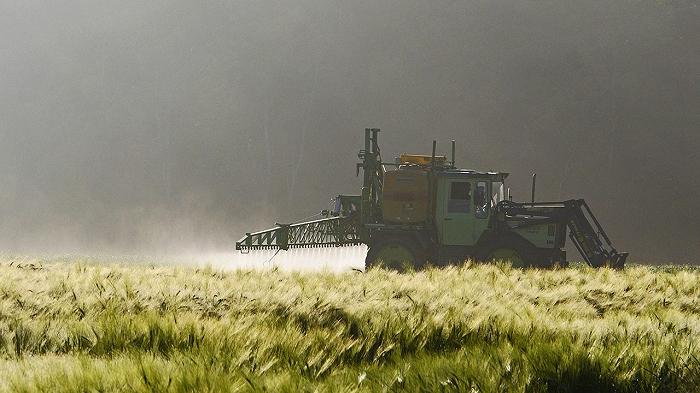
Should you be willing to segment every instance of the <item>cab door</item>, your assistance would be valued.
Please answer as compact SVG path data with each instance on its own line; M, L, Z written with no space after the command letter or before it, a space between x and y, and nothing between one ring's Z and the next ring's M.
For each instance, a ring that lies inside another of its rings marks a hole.
M439 239L442 245L455 245L470 246L475 244L473 229L475 217L473 203L474 183L470 179L460 178L441 178L438 184L436 215Z
M490 183L484 179L450 178L442 178L438 183L438 189L436 215L439 239L442 245L450 245L471 246L475 245L484 231L488 228L490 209Z

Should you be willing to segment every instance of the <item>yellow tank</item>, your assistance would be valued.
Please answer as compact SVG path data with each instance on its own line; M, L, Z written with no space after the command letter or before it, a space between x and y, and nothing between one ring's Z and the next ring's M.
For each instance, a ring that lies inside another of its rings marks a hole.
M408 154L405 153L400 155L399 159L401 164L414 164L424 166L430 165L432 160L432 156L428 155L424 155ZM444 166L446 162L446 156L435 156L435 164L438 166Z
M426 171L418 168L404 168L385 172L384 177L382 209L384 222L393 223L410 224L424 222L427 218L428 211L429 191L428 176Z

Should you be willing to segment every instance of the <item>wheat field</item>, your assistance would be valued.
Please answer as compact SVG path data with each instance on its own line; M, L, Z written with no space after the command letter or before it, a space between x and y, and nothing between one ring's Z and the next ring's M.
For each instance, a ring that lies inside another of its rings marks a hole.
M167 265L145 261L91 258L0 257L0 391L27 392L160 392L317 391L321 392L390 391L554 392L559 391L637 392L683 392L700 390L700 271L687 267L657 267L633 266L621 271L577 267L554 270L523 270L504 265L480 265L468 263L458 268L432 269L401 274L379 269L364 273L354 271L340 274L269 271L220 271L215 269Z

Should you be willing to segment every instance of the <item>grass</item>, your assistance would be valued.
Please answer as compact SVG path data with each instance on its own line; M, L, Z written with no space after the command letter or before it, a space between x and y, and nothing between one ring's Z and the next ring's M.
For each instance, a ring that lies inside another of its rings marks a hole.
M474 265L404 274L378 270L342 274L247 271L231 272L118 261L11 258L0 258L0 391L34 392L111 391L141 392L236 391L411 391L556 392L560 391L649 392L697 391L700 381L700 271L688 268L634 266L621 271L580 267L557 270L521 270L502 265Z

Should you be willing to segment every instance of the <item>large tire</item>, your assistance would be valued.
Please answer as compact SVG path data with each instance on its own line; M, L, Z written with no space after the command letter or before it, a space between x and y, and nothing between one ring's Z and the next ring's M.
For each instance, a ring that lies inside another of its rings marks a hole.
M523 268L533 266L536 262L533 257L533 247L523 240L515 237L506 237L506 238L494 240L483 246L481 252L478 252L477 259L483 262L488 262L509 261L513 267Z
M491 252L486 256L486 262L496 262L501 261L506 262L510 262L513 267L517 267L521 268L527 266L521 251L516 248L510 247L500 247L489 251Z
M426 253L420 245L413 239L405 239L398 237L390 237L376 242L369 247L365 263L365 268L369 269L373 267L383 267L390 270L400 271L404 271L408 269L420 269L426 262L427 257Z

